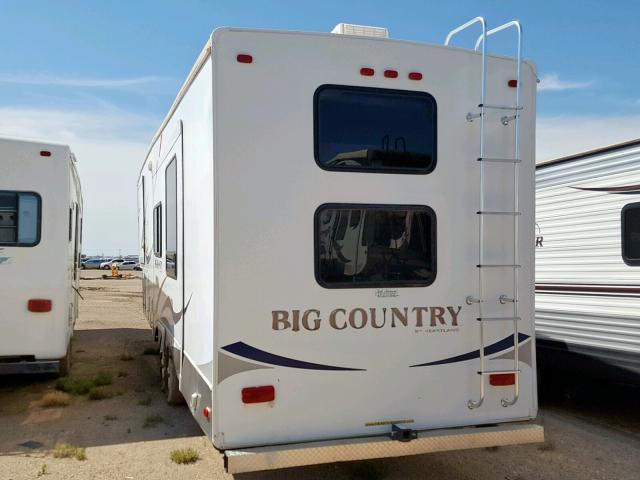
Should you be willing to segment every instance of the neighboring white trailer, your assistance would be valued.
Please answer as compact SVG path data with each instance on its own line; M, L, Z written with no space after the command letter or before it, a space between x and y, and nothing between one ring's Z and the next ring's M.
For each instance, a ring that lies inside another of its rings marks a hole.
M640 374L640 139L539 164L536 173L537 222L536 243L536 332L542 364L554 368L578 366L594 373L615 373L611 366L618 368L623 376Z
M70 365L70 343L78 313L79 264L80 260L83 204L79 178L75 166L76 159L68 146L41 142L0 138L0 311L0 326L3 332L0 336L0 373L66 373Z
M138 201L145 312L160 342L163 386L171 403L184 397L196 420L225 458L228 471L239 472L320 463L539 441L543 438L542 428L529 422L537 413L533 286L535 71L530 63L485 54L481 35L477 51L386 39L384 28L342 26L334 31L363 35L305 33L224 28L214 31L151 145L140 172ZM446 38L471 25L484 27L484 20L475 18ZM505 25L520 33L517 22Z

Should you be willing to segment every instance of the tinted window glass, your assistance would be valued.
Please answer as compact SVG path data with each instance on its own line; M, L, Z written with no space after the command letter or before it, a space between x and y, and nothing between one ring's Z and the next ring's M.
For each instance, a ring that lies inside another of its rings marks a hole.
M154 207L153 226L153 231L154 235L153 244L154 255L158 257L162 257L162 206L163 205L159 204Z
M41 201L39 195L34 193L22 192L9 192L5 191L0 193L0 245L13 246L34 246L40 241L40 225L41 221L40 217Z
M436 166L436 101L428 93L393 90L329 85L320 87L315 94L315 158L322 168L334 170L369 171L407 173L430 173Z
M166 269L167 275L173 278L177 278L177 243L178 239L177 228L177 175L176 158L174 157L165 170L166 193Z
M630 265L636 266L640 265L640 203L633 203L625 206L622 210L622 255L625 262Z
M424 286L433 283L436 273L436 227L435 213L427 206L324 205L317 209L315 223L316 251L316 278L322 286L329 288L395 286Z

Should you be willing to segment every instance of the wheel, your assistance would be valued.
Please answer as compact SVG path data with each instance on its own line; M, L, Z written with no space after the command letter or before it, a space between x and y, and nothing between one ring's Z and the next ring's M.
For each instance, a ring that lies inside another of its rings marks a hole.
M167 384L166 397L168 405L178 405L183 403L184 399L179 389L179 381L175 367L173 359L169 358L168 362L167 375Z
M69 374L72 362L72 353L71 342L70 340L65 357L59 360L59 368L58 375L61 377L67 376Z
M167 393L168 383L168 372L167 374L168 358L167 351L164 346L164 337L160 337L160 342L160 388L163 393Z

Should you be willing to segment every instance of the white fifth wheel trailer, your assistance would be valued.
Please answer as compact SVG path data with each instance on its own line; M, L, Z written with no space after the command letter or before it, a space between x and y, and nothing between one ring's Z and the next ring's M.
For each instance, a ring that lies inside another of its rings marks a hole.
M619 371L621 377L637 378L640 373L640 139L538 164L536 174L536 329L541 366L579 368L598 374L611 374Z
M529 62L485 54L486 38L509 27L520 37L517 21L490 31L479 17L451 32L443 46L389 40L384 29L343 25L331 34L223 28L212 34L150 146L139 175L139 220L145 312L160 343L163 386L172 402L184 397L193 415L216 448L224 452L227 470L239 472L477 447L542 441L542 428L531 423L537 411L533 314L534 150L536 71ZM471 26L481 27L476 50L448 46L453 35Z
M79 262L81 253L81 242L83 202L75 157L68 146L42 142L0 138L0 312L0 324L3 333L0 337L0 373L66 373L70 365L71 353L70 343L78 311Z

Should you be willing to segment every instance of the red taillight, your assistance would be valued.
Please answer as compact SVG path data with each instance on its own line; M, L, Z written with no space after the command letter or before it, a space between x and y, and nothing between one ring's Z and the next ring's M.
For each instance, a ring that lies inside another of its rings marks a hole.
M360 69L360 74L364 76L373 76L375 72L373 68L368 67L364 67Z
M237 62L242 63L248 64L252 63L253 59L251 55L247 54L238 54L236 58L237 58Z
M45 157L49 157L51 156L51 152L50 151L46 151L42 150L44 151L40 151L40 156Z
M408 78L411 80L421 80L423 77L422 73L418 72L411 72L408 74Z
M504 374L492 374L489 376L490 384L493 386L509 386L515 384L515 373L506 373Z
M203 415L208 421L210 418L211 411L210 407L205 407L203 410Z
M242 389L242 402L246 404L259 403L269 402L274 401L275 397L275 388L272 386L260 386L258 387L248 387Z
M384 73L384 77L389 78L397 78L398 76L398 72L395 70L385 70Z
M512 88L516 88L518 85L518 84L517 80L513 79L512 79L508 81L508 86Z
M30 299L28 302L28 309L30 312L34 312L38 313L47 312L51 311L52 307L52 301L47 299Z

